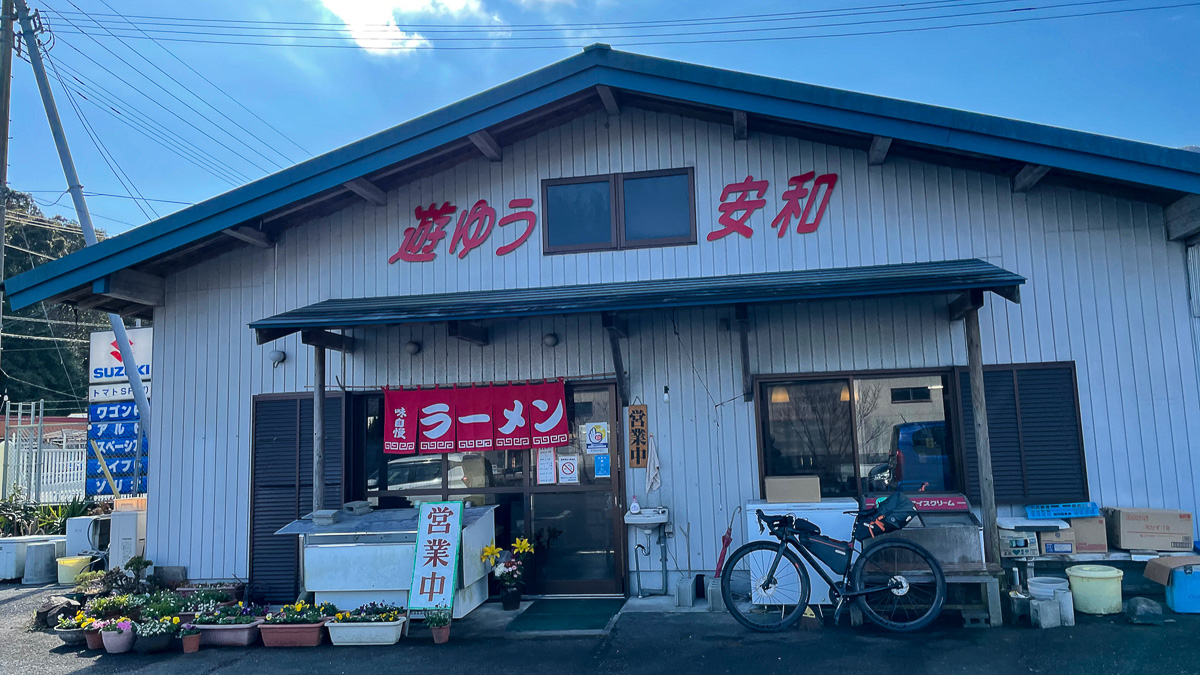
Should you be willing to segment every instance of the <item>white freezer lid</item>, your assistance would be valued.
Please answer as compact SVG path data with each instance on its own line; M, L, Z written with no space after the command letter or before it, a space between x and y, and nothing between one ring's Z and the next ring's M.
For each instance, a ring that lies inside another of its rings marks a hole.
M828 498L818 502L788 503L769 503L765 500L752 500L747 502L746 507L749 513L753 513L755 509L759 509L775 511L779 510L803 512L822 511L833 511L840 512L858 509L858 501L853 498Z

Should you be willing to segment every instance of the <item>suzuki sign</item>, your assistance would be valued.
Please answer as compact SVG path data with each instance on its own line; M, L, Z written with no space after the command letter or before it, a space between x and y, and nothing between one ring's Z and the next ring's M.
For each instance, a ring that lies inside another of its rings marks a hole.
M93 332L90 337L89 384L96 384L126 381L125 369L112 331ZM139 371L143 380L148 381L151 377L152 341L153 327L127 329L134 358L137 362ZM115 400L113 399L92 399L97 400Z

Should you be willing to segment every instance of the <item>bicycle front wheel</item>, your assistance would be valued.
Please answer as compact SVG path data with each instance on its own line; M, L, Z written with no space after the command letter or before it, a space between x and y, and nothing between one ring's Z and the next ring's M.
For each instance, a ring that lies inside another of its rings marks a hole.
M940 614L946 595L946 585L943 572L937 560L923 547L906 540L889 539L869 545L855 563L852 573L852 590L859 594L856 599L861 610L873 622L889 630L902 632L918 630L928 625Z
M799 620L808 604L810 583L807 571L794 551L777 541L757 541L738 547L726 562L721 579L722 596L727 609L740 624L758 632L777 632L787 628ZM783 555L770 579L767 574L783 546Z

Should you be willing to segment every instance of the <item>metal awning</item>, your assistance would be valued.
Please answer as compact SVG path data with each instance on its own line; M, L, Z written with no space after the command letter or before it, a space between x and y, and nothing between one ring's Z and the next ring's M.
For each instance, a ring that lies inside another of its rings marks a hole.
M385 297L330 299L249 323L256 331L259 345L299 331L447 321L472 321L519 317L613 312L695 306L726 306L848 298L861 298L924 294L950 294L991 291L1013 302L1019 302L1019 288L1026 278L978 259L967 259L860 267L804 270L712 277L683 278L565 286Z

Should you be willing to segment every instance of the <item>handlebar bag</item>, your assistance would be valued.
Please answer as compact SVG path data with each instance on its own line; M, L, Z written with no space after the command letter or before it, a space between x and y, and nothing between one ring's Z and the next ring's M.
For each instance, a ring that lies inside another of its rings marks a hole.
M884 534L902 529L910 523L918 514L912 500L900 491L881 499L876 505L872 512L860 518L856 521L853 535L856 540L863 541Z

